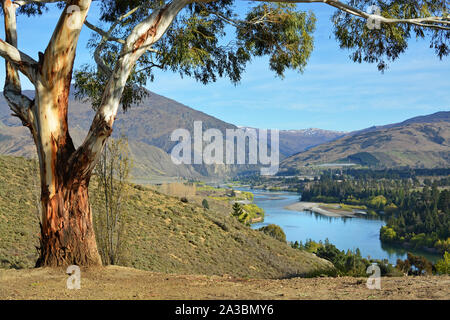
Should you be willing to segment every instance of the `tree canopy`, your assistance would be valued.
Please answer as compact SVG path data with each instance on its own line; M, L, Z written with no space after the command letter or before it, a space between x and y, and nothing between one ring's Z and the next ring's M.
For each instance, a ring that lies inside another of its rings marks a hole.
M256 57L269 56L269 67L277 76L283 77L287 69L303 72L314 47L314 35L316 20L314 13L302 10L301 3L322 3L338 8L331 18L334 29L334 35L341 48L351 51L350 58L355 62L375 63L382 72L408 48L408 41L413 37L430 39L430 46L440 59L449 54L450 34L450 21L447 12L448 3L444 0L421 1L403 0L385 0L371 1L367 0L333 1L256 1L248 6L247 13L236 9L236 1L228 0L191 2L178 14L165 34L138 62L129 81L129 90L125 91L122 102L125 109L134 101L133 97L138 99L142 97L141 93L132 90L155 78L151 68L157 68L179 72L181 76L190 76L205 84L216 81L218 77L227 77L234 83L238 83L248 62ZM162 5L162 1L120 1L110 0L101 2L101 21L114 26L118 17L133 12L113 29L108 29L113 37L123 39L149 11L156 10ZM97 69L87 66L82 70L77 72L76 77L80 93L94 98L90 81ZM114 55L120 51L117 41L111 40L104 46L101 55L111 69L114 67ZM380 28L368 28L368 20L376 18L365 11L372 5L376 7L381 21ZM92 38L91 44L94 49L99 43L99 36Z
M314 34L316 19L314 13L302 10L301 3L313 3L324 4L337 8L331 19L334 29L334 35L341 48L350 50L350 59L356 62L375 63L382 72L408 48L408 40L414 37L428 39L431 47L441 59L449 54L450 24L448 13L448 0L351 0L347 1L321 0L294 0L250 1L246 12L237 9L235 0L166 1L158 0L141 1L133 0L94 1L99 8L99 27L90 23L90 16L84 24L94 32L89 44L95 58L96 65L85 65L74 73L78 98L90 97L96 109L101 104L102 91L115 68L127 39L137 27L152 15L161 15L171 4L179 2L181 7L159 40L151 44L134 65L122 94L121 103L125 109L145 96L146 92L141 88L149 81L154 80L154 68L177 72L182 76L189 76L205 84L216 81L218 77L228 77L234 84L239 82L248 62L256 57L269 56L269 68L278 76L283 77L287 69L303 71L314 48ZM20 5L18 12L27 15L45 14L49 2L56 2L60 8L74 1L14 1ZM368 28L369 21L379 21L379 28Z

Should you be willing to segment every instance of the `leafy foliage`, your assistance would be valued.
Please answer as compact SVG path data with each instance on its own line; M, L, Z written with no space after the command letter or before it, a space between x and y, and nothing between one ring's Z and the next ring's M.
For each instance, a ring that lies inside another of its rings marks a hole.
M434 49L437 55L441 59L449 54L450 34L449 30L427 29L405 23L391 24L382 23L381 28L369 29L365 20L356 17L344 11L337 11L332 18L335 28L334 32L336 38L339 43L341 48L351 50L350 58L355 62L362 63L360 62L376 63L379 70L383 71L388 67L388 63L397 59L408 47L408 40L413 37L419 38L423 38L427 37L430 41L430 48ZM388 18L408 19L435 16L442 16L446 11L448 5L446 0L374 0L351 0L348 4L365 12L369 6L374 5L380 9L381 16Z
M368 275L366 272L367 268L373 263L377 264L383 276L396 276L400 273L386 260L367 259L362 257L359 249L358 248L354 251L349 250L346 252L340 250L327 239L323 243L322 241L316 242L309 239L304 244L296 242L291 244L292 247L296 249L305 250L309 252L314 253L319 257L331 261L337 270L329 275L336 276L344 276L342 275L361 277L367 277Z
M439 274L450 274L450 254L449 252L445 252L442 260L437 261L435 265L436 271Z
M259 229L258 230L280 241L285 243L286 241L286 236L284 232L280 226L274 224L270 224Z
M407 259L403 261L400 259L397 260L396 268L406 274L411 275L432 275L433 271L433 264L424 257L420 256L416 256L410 253L407 254Z
M163 37L145 54L138 61L129 80L121 102L124 110L144 98L138 88L154 80L153 68L176 72L183 76L192 77L204 84L214 82L220 77L227 77L235 84L239 82L247 64L253 57L270 56L270 69L282 77L287 69L303 71L313 48L313 34L315 27L315 18L313 14L298 11L295 5L287 4L264 4L251 7L248 13L240 17L235 11L233 0L223 0L210 3L194 3L187 6L176 18ZM101 2L101 20L108 25L114 23L118 17L137 7L136 11L118 25L112 35L118 38L125 38L129 31L151 11L162 5L161 1L111 1ZM90 98L97 108L101 100L101 91L108 78L102 71L90 66L84 66L75 73L77 98ZM112 71L120 49L117 43L108 43L104 48L101 57ZM101 38L94 34L88 46L93 50L100 44ZM230 40L230 34L234 30L236 40Z
M254 23L243 23L243 27L238 28L237 32L239 40L243 41L245 50L256 56L261 56L266 55L270 56L270 69L276 72L277 76L283 76L286 69L303 70L313 50L313 38L312 33L314 32L316 19L313 13L297 12L294 5L278 4L274 5L264 4L253 9L246 17L246 21L254 21Z

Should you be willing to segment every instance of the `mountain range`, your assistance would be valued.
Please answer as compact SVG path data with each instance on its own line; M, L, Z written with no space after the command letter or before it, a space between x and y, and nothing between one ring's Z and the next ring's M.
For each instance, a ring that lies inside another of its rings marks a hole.
M449 167L450 163L450 112L444 111L429 115L412 118L399 123L373 127L353 132L341 132L318 129L280 130L280 147L281 171L291 171L313 166L325 166L333 164L359 165L377 168L405 167L420 168ZM226 129L237 129L238 127L170 99L149 91L147 96L143 101L126 112L119 112L114 129L114 136L124 135L128 137L130 151L134 161L133 178L143 180L164 180L172 177L195 178L215 177L220 178L257 170L256 166L222 165L174 165L169 154L177 142L171 141L170 136L175 129L182 128L193 132L194 121L202 121L203 130L214 128L219 130L225 135ZM0 94L0 154L27 157L35 157L35 147L27 129L21 126L18 120L12 116L4 97ZM69 122L70 132L76 145L80 144L88 131L94 112L88 102L77 100L71 93L69 105ZM33 91L26 91L25 94L32 97Z
M223 121L170 99L149 91L147 96L139 105L135 105L126 112L119 112L114 127L114 136L124 135L128 137L131 154L134 160L133 176L145 180L152 180L165 179L171 177L196 178L205 177L220 177L233 175L250 170L254 171L255 167L248 166L202 165L175 165L170 158L170 153L176 142L170 141L170 135L175 129L182 128L193 132L194 121L202 121L204 131L213 127L225 134L226 129L238 129L235 125ZM27 129L22 126L18 119L11 117L11 113L3 95L0 95L0 154L27 157L35 157L35 147ZM294 154L320 144L342 137L346 133L316 129L298 130L280 131L280 158L284 159ZM83 140L93 119L94 113L89 103L75 99L72 88L69 100L69 124L70 132L75 144L79 145ZM25 95L32 97L35 93L31 91L24 91Z
M430 115L412 118L400 123L368 128L350 133L339 139L325 143L305 151L296 154L284 160L281 164L281 168L286 171L299 170L306 167L315 166L324 166L337 164L358 165L376 168L394 168L398 167L425 168L450 167L450 112L438 112Z

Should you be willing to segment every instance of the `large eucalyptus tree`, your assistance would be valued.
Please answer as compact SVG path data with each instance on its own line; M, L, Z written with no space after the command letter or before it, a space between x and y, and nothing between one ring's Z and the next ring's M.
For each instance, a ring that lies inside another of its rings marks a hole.
M281 77L286 69L303 70L313 49L314 15L303 11L298 3L319 3L337 8L332 20L335 27L335 35L342 48L351 49L353 61L377 63L380 70L406 50L410 36L427 37L440 59L449 53L450 20L447 14L448 0L351 0L346 2L331 0L300 0L248 1L246 14L236 9L234 0L127 0L113 0L97 1L100 25L94 25L86 18L93 0L69 0L65 1L39 0L2 0L5 26L5 40L0 40L0 54L6 61L6 76L4 94L14 115L30 130L36 145L40 164L42 213L40 251L37 266L82 265L100 265L101 261L97 250L88 195L88 187L91 175L107 139L111 134L116 115L120 106L126 109L146 94L139 88L153 78L152 68L175 71L183 75L191 76L204 83L215 81L217 77L228 77L234 82L238 82L247 62L256 56L270 56L270 69ZM16 14L36 15L45 14L48 3L55 3L62 12L45 51L33 53L34 58L18 50L16 24ZM69 91L74 78L79 96L90 97L97 112L82 146L75 148L69 133L67 120ZM90 28L94 34L90 44L96 64L73 72L75 55L82 26ZM32 100L22 94L19 73L27 77L35 87L35 96ZM366 12L369 5L376 5L375 15ZM227 33L233 32L233 40Z

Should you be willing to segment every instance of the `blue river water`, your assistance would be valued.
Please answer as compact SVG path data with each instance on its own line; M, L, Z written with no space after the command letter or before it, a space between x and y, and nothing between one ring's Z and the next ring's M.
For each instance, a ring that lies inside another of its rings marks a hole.
M265 213L265 218L264 222L255 224L252 227L256 229L269 224L278 224L284 231L289 242L302 241L303 243L308 239L318 241L327 239L338 248L346 251L349 249L353 250L359 248L363 257L368 257L376 259L388 259L391 263L395 264L397 259L406 259L407 251L424 256L434 262L441 256L420 250L403 249L402 247L383 245L379 239L379 230L385 223L383 220L360 217L349 218L341 217L329 217L318 214L305 211L300 212L284 209L284 207L299 201L300 195L296 193L284 192L271 192L260 190L238 188L239 190L250 191L255 195L253 203L264 209Z

